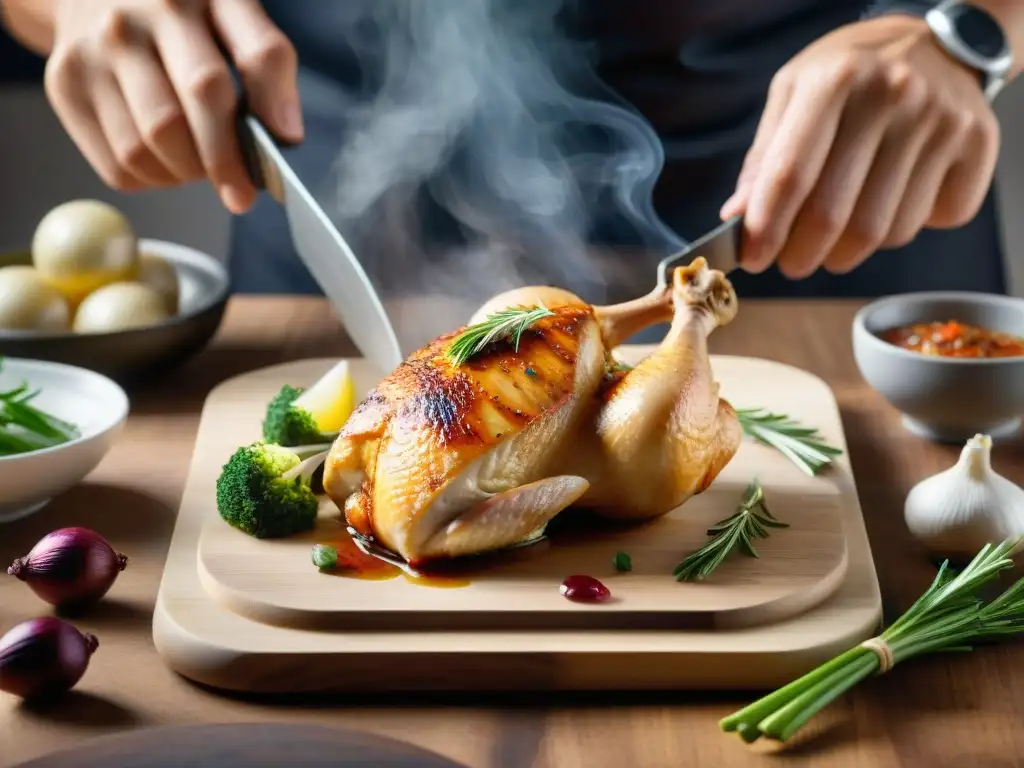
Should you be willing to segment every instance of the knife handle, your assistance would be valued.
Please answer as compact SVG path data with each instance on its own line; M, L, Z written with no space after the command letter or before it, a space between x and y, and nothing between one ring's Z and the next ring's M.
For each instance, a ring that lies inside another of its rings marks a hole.
M219 50L224 59L235 86L236 96L236 108L234 117L235 129L241 154L248 176L256 188L267 192L280 203L284 203L283 185L280 178L280 172L274 158L262 148L261 142L269 142L277 148L298 146L299 142L288 141L283 139L268 128L249 108L248 99L242 78L232 57L221 40L217 37L216 42Z

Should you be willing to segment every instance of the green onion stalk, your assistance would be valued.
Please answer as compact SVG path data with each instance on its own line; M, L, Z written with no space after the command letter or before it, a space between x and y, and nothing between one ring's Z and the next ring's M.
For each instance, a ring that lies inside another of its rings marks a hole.
M0 457L25 453L55 446L77 438L80 434L77 427L35 407L30 402L38 395L38 391L31 391L25 384L15 389L0 393ZM0 370L4 360L0 356Z
M1013 566L1011 555L1022 541L1022 537L997 544L986 544L963 570L957 573L950 569L947 561L942 563L932 584L903 615L879 635L843 653L809 673L720 721L721 730L737 733L744 741L751 743L762 737L785 742L820 711L870 675L886 673L901 662L930 652L971 650L971 644L1024 631L1024 577L994 599L986 603L978 596L980 588L995 579L999 573Z

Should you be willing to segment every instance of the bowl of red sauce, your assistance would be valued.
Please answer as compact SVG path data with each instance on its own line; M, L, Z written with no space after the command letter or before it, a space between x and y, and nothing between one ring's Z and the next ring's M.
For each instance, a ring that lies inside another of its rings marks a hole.
M921 292L886 297L870 303L856 314L853 325L853 345L856 362L864 379L901 413L904 426L919 436L938 442L960 443L981 432L999 440L1019 434L1024 413L1024 299L973 292Z

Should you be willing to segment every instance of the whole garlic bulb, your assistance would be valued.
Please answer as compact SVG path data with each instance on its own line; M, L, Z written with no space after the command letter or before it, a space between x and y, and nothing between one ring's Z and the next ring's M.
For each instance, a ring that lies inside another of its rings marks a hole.
M904 513L909 531L934 554L952 559L971 558L987 543L995 543L1024 535L1024 489L996 473L991 466L992 439L987 435L977 434L967 442L958 461L953 467L919 482L907 495Z

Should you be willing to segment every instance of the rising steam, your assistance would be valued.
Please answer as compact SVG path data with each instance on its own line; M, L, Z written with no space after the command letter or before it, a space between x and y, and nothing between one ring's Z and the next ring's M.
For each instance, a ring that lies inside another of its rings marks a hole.
M565 287L593 302L606 301L608 284L621 284L624 274L644 290L655 280L650 266L600 261L586 248L597 224L612 221L637 244L663 254L683 242L662 224L652 208L652 191L664 161L662 146L650 125L597 80L590 67L589 49L565 35L560 14L573 12L562 0L346 0L346 44L357 59L362 81L334 169L331 212L384 296L417 294L445 298L418 317L393 317L404 347L411 347L464 322L472 309L497 292L523 284L542 283Z

